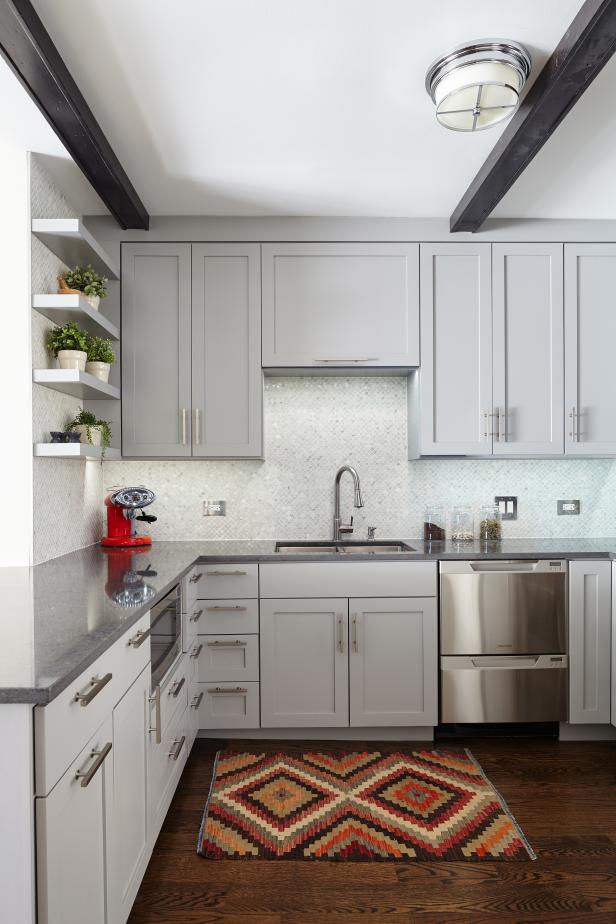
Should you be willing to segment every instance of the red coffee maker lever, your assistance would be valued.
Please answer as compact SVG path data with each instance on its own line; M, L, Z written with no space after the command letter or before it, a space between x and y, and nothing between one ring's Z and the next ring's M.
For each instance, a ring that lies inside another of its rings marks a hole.
M113 488L105 499L105 503L107 514L107 535L101 539L101 545L109 547L134 547L151 545L152 541L150 535L137 535L136 521L150 523L156 521L156 516L145 514L142 509L151 504L156 498L154 492L142 486ZM139 509L140 515L136 515Z

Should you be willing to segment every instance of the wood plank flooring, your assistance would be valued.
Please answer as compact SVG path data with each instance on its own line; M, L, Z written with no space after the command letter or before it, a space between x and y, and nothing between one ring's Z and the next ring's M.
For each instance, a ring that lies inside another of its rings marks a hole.
M443 744L455 747L469 746L494 785L499 789L539 857L537 861L495 862L442 862L366 863L279 861L208 861L196 855L197 835L209 787L214 753L222 746L241 750L365 748L384 751L401 749L402 744L293 742L197 741L185 769L134 906L128 924L326 924L546 924L616 924L616 742L563 743L532 739L486 739Z

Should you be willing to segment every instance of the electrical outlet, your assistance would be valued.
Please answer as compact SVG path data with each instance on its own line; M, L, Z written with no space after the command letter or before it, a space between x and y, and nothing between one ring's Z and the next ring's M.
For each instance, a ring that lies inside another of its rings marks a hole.
M574 500L557 500L557 515L580 515L580 502L579 498Z
M495 502L498 506L500 511L502 520L517 520L517 496L495 496Z
M226 516L226 501L221 501L203 500L203 516Z

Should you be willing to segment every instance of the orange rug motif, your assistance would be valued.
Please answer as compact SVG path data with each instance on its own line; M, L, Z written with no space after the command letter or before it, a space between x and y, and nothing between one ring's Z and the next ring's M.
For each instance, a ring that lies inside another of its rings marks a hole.
M439 749L387 754L376 752L290 754L286 753L260 754L227 751L217 753L212 784L199 835L198 853L209 859L397 860L430 860L535 859L535 855L504 802L470 752Z

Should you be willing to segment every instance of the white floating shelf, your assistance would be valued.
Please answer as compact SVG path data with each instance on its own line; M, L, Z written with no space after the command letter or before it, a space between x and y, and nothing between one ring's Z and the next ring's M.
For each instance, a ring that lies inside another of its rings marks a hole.
M76 322L91 334L110 338L116 340L120 340L120 333L117 327L99 311L92 308L85 296L72 294L67 295L53 294L33 295L32 307L51 321L59 325L69 322Z
M55 369L33 369L33 382L73 396L82 399L120 399L120 388L105 383L88 373L75 370Z
M100 446L94 446L87 443L34 443L34 455L38 457L46 457L70 459L101 460L102 450ZM120 450L112 447L108 447L105 453L105 460L116 460L121 458Z
M84 225L81 219L32 219L32 233L41 240L43 244L59 257L65 264L71 267L90 263L96 271L111 279L119 280L119 271L112 259L90 233Z

